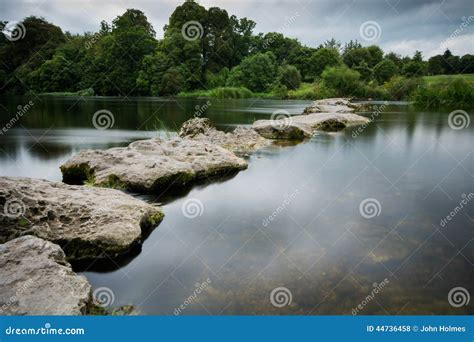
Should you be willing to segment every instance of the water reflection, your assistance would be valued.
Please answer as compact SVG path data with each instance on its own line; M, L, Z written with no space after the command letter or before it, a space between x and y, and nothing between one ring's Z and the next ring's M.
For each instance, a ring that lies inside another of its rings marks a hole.
M317 134L309 141L300 145L275 144L250 156L248 169L223 182L200 185L177 194L162 196L142 196L146 201L164 203L165 219L148 237L141 248L122 260L80 266L94 287L105 286L113 289L116 305L134 303L144 314L171 314L194 293L196 286L209 278L211 282L199 296L182 310L180 314L349 314L374 290L374 285L387 279L388 283L375 297L364 304L359 314L473 314L473 303L456 309L448 304L447 295L451 287L462 286L474 293L473 207L471 202L443 228L438 222L460 203L462 194L474 193L472 127L455 132L447 124L447 112L422 112L407 106L390 106L354 138L352 130L328 134ZM49 99L23 118L22 126L1 137L0 175L21 175L58 180L60 162L82 148L105 148L156 135L157 129L150 123L158 117L162 135L165 127L172 131L207 100L125 100L107 98L73 104L74 99ZM249 101L214 101L205 114L225 130L258 118L269 117L274 110L283 107L293 113L300 113L306 102ZM93 130L90 121L93 112L104 107L111 109L116 116L114 128L106 131ZM291 293L291 304L280 308L271 304L270 294L276 287L286 287ZM359 204L366 198L375 198L381 205L380 214L369 219L360 215ZM192 219L185 217L182 212L185 200L197 199L203 203L202 214Z

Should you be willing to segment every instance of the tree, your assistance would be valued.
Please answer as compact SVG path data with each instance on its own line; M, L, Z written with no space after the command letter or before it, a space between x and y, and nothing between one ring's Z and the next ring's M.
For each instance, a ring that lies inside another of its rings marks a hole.
M345 51L343 55L343 60L346 65L351 68L351 67L359 65L364 62L370 67L371 63L372 57L370 53L366 48L361 47L359 48L353 48Z
M269 52L264 53L259 53L245 58L240 65L233 68L229 74L228 85L233 86L243 86L255 92L264 92L269 90L276 77L276 58L273 53Z
M387 81L391 78L398 73L398 69L394 62L389 59L385 59L381 61L374 67L373 71L375 79L381 84L382 84Z
M463 56L460 61L460 72L463 73L469 74L470 73L474 73L474 55L467 54Z
M367 82L373 79L374 73L372 69L368 67L367 63L365 62L360 63L362 64L353 67L352 69L358 72L359 72L361 80Z
M428 73L432 75L443 74L446 72L445 69L445 63L442 55L436 55L431 57L428 61L428 65L427 69Z
M358 94L362 88L362 85L360 81L360 74L356 71L350 69L346 66L342 65L342 66L329 67L324 70L322 74L323 81L326 86L336 91L338 96L354 96Z
M312 54L309 60L308 77L313 79L320 76L324 69L329 66L335 66L341 64L341 59L337 50L330 48L320 48Z
M278 83L282 85L286 86L286 88L292 90L296 89L300 86L301 82L301 75L297 68L293 66L286 64L278 68Z
M404 65L402 73L406 76L409 77L413 77L417 76L419 77L425 75L426 71L426 69L424 63L416 62L417 61L412 61Z

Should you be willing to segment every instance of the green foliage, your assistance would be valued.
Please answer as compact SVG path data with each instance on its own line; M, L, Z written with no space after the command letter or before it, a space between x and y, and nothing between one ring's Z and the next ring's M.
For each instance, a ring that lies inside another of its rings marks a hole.
M246 88L242 87L220 87L215 89L207 90L199 90L191 92L180 92L177 96L184 97L207 97L223 99L242 99L256 97L251 91Z
M398 73L398 69L394 62L389 59L385 59L376 64L373 70L374 76L377 81L381 84L387 81L391 78Z
M416 104L428 107L439 107L446 106L460 108L465 107L470 108L474 102L474 93L472 90L472 85L462 79L457 79L451 83L449 87L444 86L443 84L437 83L428 84L418 88L414 93L413 98Z
M254 92L264 92L269 90L276 77L276 59L272 52L267 52L265 53L259 53L245 58L239 66L233 68L230 73L227 84L229 86L243 86Z
M356 71L352 70L344 65L340 66L330 67L324 70L322 74L322 78L324 82L325 86L335 91L338 96L359 96L363 91L363 85L360 79L360 74Z
M278 83L284 86L288 89L292 90L296 89L300 86L301 82L301 75L297 68L293 66L284 64L286 65L284 65L278 68Z
M325 87L323 83L319 82L312 83L303 83L299 89L292 91L288 91L287 97L290 99L313 100L327 98L336 96L335 92Z
M320 76L324 69L327 67L339 65L341 63L341 59L337 50L332 48L320 48L312 54L312 55L309 59L310 67L309 65L308 76L314 80L315 78Z
M386 90L388 99L393 100L404 100L409 98L417 89L423 85L423 78L408 78L400 76L394 76L387 82L382 86Z
M362 62L361 64L353 67L352 69L358 72L359 72L362 81L368 82L372 80L374 76L374 71L370 68L368 66L366 62Z

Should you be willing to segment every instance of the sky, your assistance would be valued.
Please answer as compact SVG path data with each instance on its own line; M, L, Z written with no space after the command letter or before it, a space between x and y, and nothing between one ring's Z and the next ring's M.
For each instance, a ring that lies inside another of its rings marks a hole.
M474 0L281 0L198 0L200 4L207 8L216 6L226 9L228 13L254 20L257 24L254 33L275 31L280 32L289 37L296 38L304 44L315 47L333 37L343 43L356 38L364 45L378 44L387 52L391 51L403 55L412 55L417 50L421 50L425 58L441 53L448 47L456 55L474 54ZM19 21L29 15L41 16L71 33L82 33L86 31L97 31L102 20L109 22L129 8L136 8L142 10L154 27L158 38L163 37L163 28L174 8L184 1L169 0L0 0L0 20Z

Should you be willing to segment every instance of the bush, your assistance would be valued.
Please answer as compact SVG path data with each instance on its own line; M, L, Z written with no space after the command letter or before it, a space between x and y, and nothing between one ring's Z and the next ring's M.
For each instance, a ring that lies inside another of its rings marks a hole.
M462 107L471 108L474 104L474 91L473 93L470 86L466 81L459 79L447 84L439 84L423 85L416 90L413 96L416 104L422 105L428 107L435 107L448 106L457 108Z
M283 65L283 66L279 68L278 77L278 82L282 85L286 86L286 88L292 90L296 89L300 86L301 82L301 75L297 68L291 65Z
M337 50L332 48L320 48L312 54L309 59L308 76L312 78L313 80L317 77L319 77L326 67L335 66L341 64L342 60Z
M376 64L373 70L374 76L377 81L381 84L382 84L387 81L391 78L398 73L398 68L392 60L388 59L385 59Z
M400 76L394 76L387 82L382 86L387 93L388 99L393 100L408 100L417 89L423 84L423 80L420 78L407 78Z
M231 70L227 83L228 86L238 87L243 86L254 92L264 92L268 91L274 82L276 77L276 58L273 53L269 52L264 53L260 53L244 58L242 62Z
M360 80L360 74L356 71L349 69L346 65L339 66L326 68L322 74L322 78L324 82L325 86L335 91L338 96L359 96L364 95L364 88L362 83Z
M212 89L209 92L209 96L214 98L225 99L240 99L249 98L253 97L253 93L248 89L244 87L222 87L218 88Z
M335 92L326 88L323 83L316 82L314 83L306 83L302 84L300 88L296 90L292 90L288 91L288 98L291 99L310 100L314 100L326 98L333 97L335 96Z

